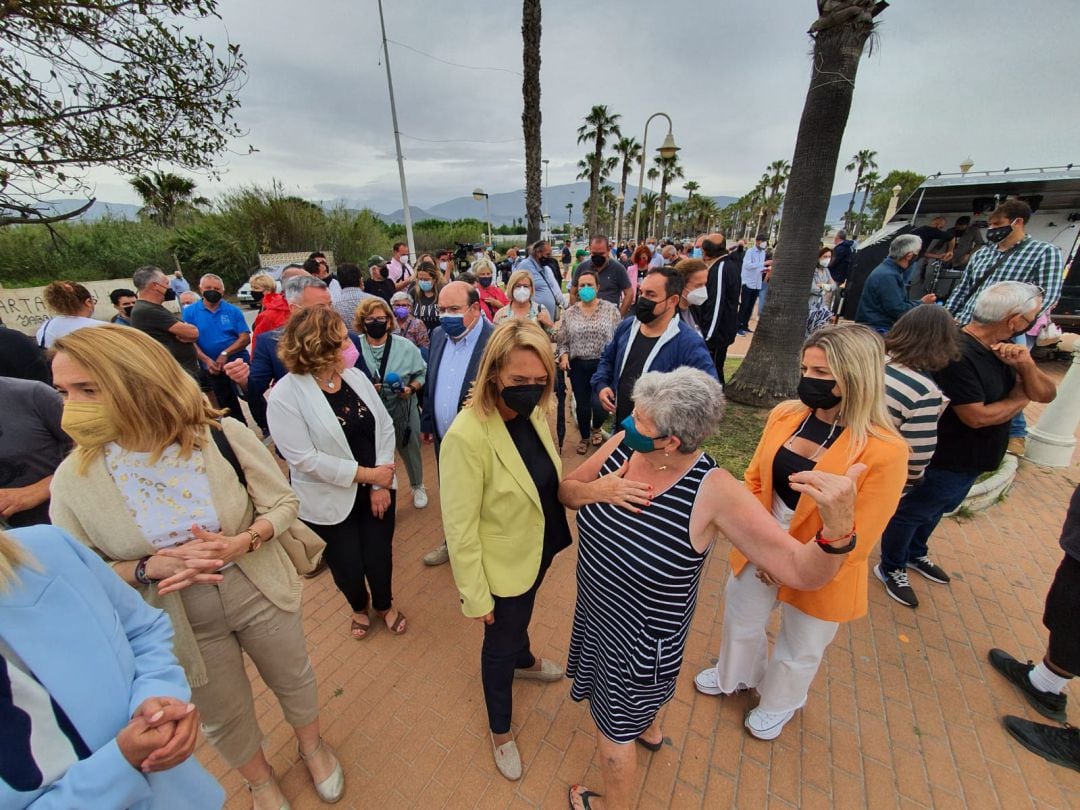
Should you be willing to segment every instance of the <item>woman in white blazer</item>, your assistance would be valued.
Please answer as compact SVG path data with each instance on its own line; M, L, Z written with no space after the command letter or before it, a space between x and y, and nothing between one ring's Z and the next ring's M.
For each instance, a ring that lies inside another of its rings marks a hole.
M350 631L354 639L364 639L370 630L369 603L396 636L406 631L406 616L392 606L392 543L395 521L395 429L391 418L368 377L353 367L357 352L338 313L326 307L311 307L291 317L280 340L277 353L290 373L276 384L268 397L267 418L276 446L289 465L293 490L300 500L300 517L327 542L325 556L336 584L354 611Z

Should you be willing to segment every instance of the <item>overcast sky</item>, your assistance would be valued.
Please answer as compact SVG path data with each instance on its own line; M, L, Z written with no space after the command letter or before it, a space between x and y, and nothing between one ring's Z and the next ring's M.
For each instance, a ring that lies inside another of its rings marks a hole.
M772 159L790 159L809 77L809 25L817 14L814 0L739 1L658 0L543 0L542 80L543 156L550 159L550 184L573 182L585 147L576 145L576 129L593 104L604 104L622 116L623 133L641 140L645 119L656 110L670 113L684 171L708 194L742 195L752 186ZM853 180L841 168L862 147L877 150L880 170L954 171L969 154L977 170L1080 163L1080 85L1077 81L1080 23L1077 0L985 0L977 4L928 0L896 0L880 17L876 47L861 62L835 190L846 191ZM250 68L238 118L257 154L229 157L221 183L199 180L202 193L212 196L227 187L278 179L291 191L312 199L348 198L387 213L401 206L376 0L221 0L219 8L229 39L240 44ZM411 204L425 207L469 192L478 185L493 193L523 187L524 164L521 120L521 3L504 0L384 0L388 37L453 62L513 71L463 70L390 44L400 129L411 136L448 143L429 143L402 136ZM97 172L97 197L114 203L138 201L116 174ZM664 119L655 119L649 133L651 153L664 136Z

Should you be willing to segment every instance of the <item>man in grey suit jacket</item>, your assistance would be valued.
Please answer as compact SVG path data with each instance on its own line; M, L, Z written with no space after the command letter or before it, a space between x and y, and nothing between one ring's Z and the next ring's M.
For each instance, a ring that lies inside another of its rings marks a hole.
M440 325L431 332L423 414L421 420L421 437L426 442L434 441L437 460L441 441L470 393L485 347L494 327L481 316L478 292L470 285L460 281L447 284L440 293L438 301ZM446 563L449 558L445 540L423 558L425 564L434 566Z

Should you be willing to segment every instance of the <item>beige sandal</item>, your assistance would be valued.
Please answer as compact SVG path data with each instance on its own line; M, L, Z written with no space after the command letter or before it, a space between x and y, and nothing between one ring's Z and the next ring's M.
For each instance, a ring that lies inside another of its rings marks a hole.
M257 784L253 784L249 782L245 783L254 803L255 799L255 794L271 790L276 790L282 797L282 803L278 810L291 810L291 805L281 792L280 787L277 783L273 768L271 767L269 776L264 782Z
M587 441L583 440L578 444L576 451L578 455L585 455L588 451L589 446Z

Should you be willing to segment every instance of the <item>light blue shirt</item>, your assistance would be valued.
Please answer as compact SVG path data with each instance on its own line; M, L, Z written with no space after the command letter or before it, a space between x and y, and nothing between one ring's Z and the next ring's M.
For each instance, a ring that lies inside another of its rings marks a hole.
M459 397L473 352L479 338L481 321L478 319L471 329L463 336L456 341L448 337L440 359L434 395L434 415L438 436L445 436L458 412Z
M750 289L761 289L763 276L765 269L766 251L755 246L747 250L743 261L741 273L741 284Z

